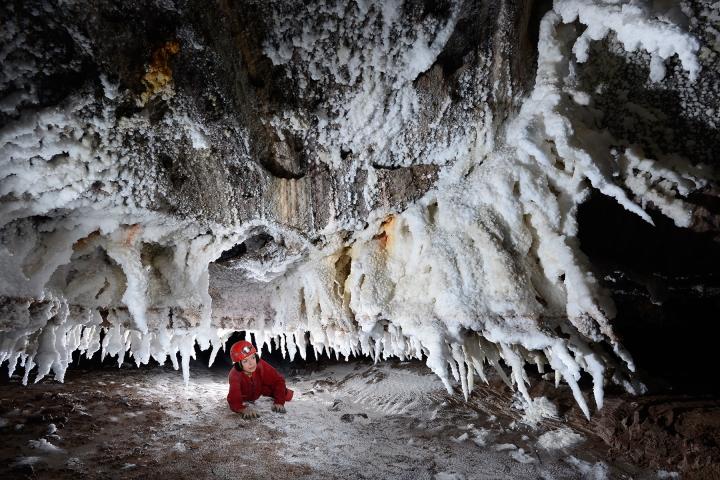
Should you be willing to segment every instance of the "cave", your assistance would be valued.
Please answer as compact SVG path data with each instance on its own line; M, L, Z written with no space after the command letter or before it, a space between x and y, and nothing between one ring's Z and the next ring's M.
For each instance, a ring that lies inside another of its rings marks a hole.
M280 0L10 1L0 4L0 478L183 478L591 479L720 478L720 378L715 370L720 306L720 195L717 154L720 146L720 3L713 0Z

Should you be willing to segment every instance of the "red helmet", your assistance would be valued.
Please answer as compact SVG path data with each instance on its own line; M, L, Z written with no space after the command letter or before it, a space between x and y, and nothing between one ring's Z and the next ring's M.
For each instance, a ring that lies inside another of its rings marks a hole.
M256 348L250 342L243 340L237 342L231 347L230 352L231 360L234 362L240 362L246 358L257 353Z

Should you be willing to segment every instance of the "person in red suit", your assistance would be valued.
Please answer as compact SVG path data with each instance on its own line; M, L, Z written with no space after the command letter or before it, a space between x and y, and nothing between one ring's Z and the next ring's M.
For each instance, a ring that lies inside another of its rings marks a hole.
M244 419L258 418L258 412L251 407L246 405L245 402L252 402L258 399L261 395L272 397L274 402L271 410L278 413L287 413L284 404L292 399L294 392L286 387L284 378L269 364L259 358L256 349L249 341L237 341L231 348L230 355L234 364L229 375L229 391L227 399L230 408L233 412L240 413Z

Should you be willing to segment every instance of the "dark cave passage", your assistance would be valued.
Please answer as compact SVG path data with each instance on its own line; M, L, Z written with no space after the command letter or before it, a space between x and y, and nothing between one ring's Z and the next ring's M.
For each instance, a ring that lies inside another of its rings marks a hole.
M677 227L666 217L653 214L654 227L603 195L596 194L578 208L581 247L595 267L600 282L611 292L618 309L616 324L618 333L651 386L662 391L673 391L679 393L718 393L720 389L720 376L712 373L716 362L717 340L720 336L720 324L717 320L720 309L720 241L713 232L698 232Z

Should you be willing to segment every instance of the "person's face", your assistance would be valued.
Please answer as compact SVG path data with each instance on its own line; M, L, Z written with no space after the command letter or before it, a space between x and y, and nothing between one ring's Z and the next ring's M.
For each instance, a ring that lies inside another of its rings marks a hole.
M243 370L244 371L248 373L252 373L256 370L257 364L256 357L254 354L242 360L241 363Z

